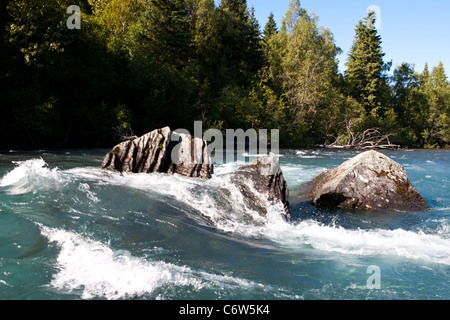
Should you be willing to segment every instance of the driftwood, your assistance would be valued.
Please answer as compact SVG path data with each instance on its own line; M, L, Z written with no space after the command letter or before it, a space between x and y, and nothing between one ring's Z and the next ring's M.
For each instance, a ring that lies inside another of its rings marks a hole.
M392 144L389 138L393 135L391 134L385 134L381 133L381 129L375 128L368 129L363 132L358 133L354 134L349 126L348 129L348 141L343 142L344 138L340 136L332 143L324 146L325 148L342 149L371 150L369 149L391 149L396 150L401 149L399 145Z

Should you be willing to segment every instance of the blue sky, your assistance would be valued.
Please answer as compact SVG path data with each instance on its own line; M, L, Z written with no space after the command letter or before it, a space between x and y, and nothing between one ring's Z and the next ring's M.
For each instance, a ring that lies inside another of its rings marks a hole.
M393 68L403 62L414 63L417 72L422 72L427 61L430 69L442 60L448 76L450 72L450 0L429 0L425 1L411 0L344 0L340 1L332 0L302 0L301 5L309 12L314 12L319 18L319 24L331 30L335 37L336 44L344 51L339 57L341 71L345 71L345 63L354 38L354 29L359 20L364 19L368 6L377 5L381 12L381 27L379 31L383 41L382 46L385 53L385 61L393 61ZM256 16L262 30L271 11L274 13L278 26L281 27L281 21L291 0L247 0L249 6L254 6Z

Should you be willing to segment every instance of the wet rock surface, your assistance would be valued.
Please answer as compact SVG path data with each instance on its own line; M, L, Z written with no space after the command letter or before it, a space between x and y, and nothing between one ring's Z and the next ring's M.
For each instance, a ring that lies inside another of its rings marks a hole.
M175 173L186 176L196 178L209 179L213 173L213 166L210 158L207 152L207 146L206 142L198 138L194 138L185 134L176 134L168 127L155 130L133 140L123 142L115 146L105 157L101 166L102 168L127 173Z
M230 174L230 179L240 190L245 197L248 207L264 215L267 214L266 201L274 205L279 204L284 210L283 217L288 221L290 220L289 191L282 172L279 166L279 160L277 156L272 153L267 156L260 157L251 163L240 168ZM266 199L263 198L259 195L263 195Z
M157 173L178 174L189 177L207 179L211 178L214 170L210 154L207 149L207 142L198 138L194 138L187 134L172 132L169 126L161 129L155 130L133 140L123 142L115 146L105 157L101 166L104 169L127 173ZM228 174L228 178L239 190L243 196L246 207L256 212L264 218L267 214L268 206L277 205L283 210L282 215L286 220L290 220L289 193L286 182L279 166L279 158L272 153L267 156L260 157L251 163L240 168L234 172Z
M406 172L402 166L388 157L381 153L376 151L367 151L345 162L337 168L325 171L311 182L311 189L307 197L316 207L337 207L345 209L374 210L380 209L387 210L410 211L422 211L427 210L428 206L422 197L412 185L408 179Z

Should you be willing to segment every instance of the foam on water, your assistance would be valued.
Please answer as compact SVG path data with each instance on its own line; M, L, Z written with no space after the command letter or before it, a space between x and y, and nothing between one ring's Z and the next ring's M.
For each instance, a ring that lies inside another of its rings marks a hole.
M437 228L437 232L432 233L424 229L413 230L360 229L352 230L334 224L328 225L312 219L301 221L295 224L286 223L282 217L283 208L267 204L269 210L267 217L262 217L245 207L242 195L236 187L223 174L218 174L208 181L197 180L178 176L156 175L150 179L143 175L114 175L108 183L125 185L141 190L151 190L172 196L181 202L193 208L208 218L219 230L247 237L262 237L267 238L281 246L293 249L302 249L306 245L320 250L350 255L375 256L379 255L396 256L415 260L419 259L435 263L450 265L450 246L449 231L447 220L442 220L443 225ZM252 215L259 224L249 224L239 213L244 211ZM227 189L227 193L219 194Z
M192 179L176 175L152 174L150 179L147 174L121 174L90 167L65 170L51 169L41 158L15 163L16 167L0 180L0 187L4 187L9 194L18 194L32 192L36 189L50 190L70 181L83 180L78 185L78 190L86 194L86 198L95 203L101 201L101 195L92 191L88 183L90 181L105 188L109 186L121 186L151 194L158 194L174 199L179 203L178 207L183 213L185 207L189 207L204 217L220 231L246 237L256 237L268 239L281 247L298 250L308 246L318 250L349 255L369 256L386 255L441 264L450 265L450 242L448 220L444 218L432 231L422 227L410 230L398 229L394 230L382 229L351 229L332 224L324 224L313 219L301 220L293 224L286 223L281 216L282 209L268 204L269 214L264 218L245 206L243 195L225 174L234 170L242 164L236 163L219 166L213 178L207 181ZM72 267L79 261L95 261L94 265L101 266L99 259L109 260L103 268L110 264L115 265L117 274L109 275L113 278L109 283L116 281L129 281L119 278L125 268L135 268L138 274L142 267L150 275L142 280L147 283L144 288L158 288L164 283L184 283L199 289L203 284L192 270L180 267L145 261L111 252L109 248L99 244L80 239L66 231L45 229L48 236L62 245L61 273L53 282L56 286L71 283L76 287L83 285L87 288L85 295L96 295L95 288L100 283L90 286L75 279L69 280L70 275L79 271L84 266ZM249 222L245 217L251 216L256 223ZM128 290L137 292L143 288L138 287ZM160 268L166 268L167 272L159 272ZM90 259L79 259L86 254ZM101 279L101 271L97 274Z
M269 224L265 233L269 238L283 246L288 248L301 250L305 244L315 249L330 252L334 252L347 255L370 256L393 256L416 260L421 260L429 262L450 265L450 240L448 237L448 226L443 226L438 233L432 234L428 234L423 231L409 231L401 229L392 230L380 229L365 230L361 229L351 230L341 226L331 225L326 225L314 220L308 220L302 221L296 224L281 224L275 215Z
M245 205L244 197L236 185L230 182L229 177L225 174L234 171L240 164L234 164L232 165L225 165L223 170L219 170L220 174L216 172L210 180L206 181L184 177L178 175L152 174L151 180L147 174L122 174L107 172L94 168L80 168L68 170L68 173L85 178L97 179L101 184L110 185L123 186L152 194L158 194L175 199L184 206L194 209L221 231L233 233L239 233L246 236L259 236L261 231L259 227L255 227L253 223L249 223L243 216L251 217L253 222L257 221L260 226L264 224L268 221L256 212ZM265 195L259 195L264 199Z
M234 162L217 165L214 168L214 175L216 176L225 175L223 174L231 173L238 169L238 168L247 164L249 163L241 160L239 160Z
M179 266L161 261L155 261L133 256L128 251L111 249L108 245L73 232L60 229L41 226L41 233L59 247L56 266L57 272L53 276L50 286L63 291L73 292L82 291L81 299L89 299L97 297L109 299L118 299L151 295L164 286L187 287L195 291L199 291L203 289L224 290L248 290L262 285L242 278L219 274L214 274L199 270L194 270L186 266ZM164 299L164 295L158 294L156 298Z
M89 184L85 183L80 183L78 190L79 190L85 193L88 199L95 203L100 202L99 198L97 197L95 192L91 191L90 188Z
M35 191L37 189L51 189L56 184L61 183L57 168L51 169L49 168L47 163L41 158L37 159L33 159L24 161L16 161L12 162L17 166L14 169L1 178L0 183L0 187L8 187L7 192L12 195L21 194Z
M321 158L320 153L315 151L309 152L301 150L297 151L296 150L296 155L301 158L306 159L310 159Z

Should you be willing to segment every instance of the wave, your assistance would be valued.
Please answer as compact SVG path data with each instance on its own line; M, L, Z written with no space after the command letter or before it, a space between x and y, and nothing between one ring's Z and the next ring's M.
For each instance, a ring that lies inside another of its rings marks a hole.
M308 151L298 150L297 152L296 150L296 155L300 157L300 158L309 159L322 158L322 157L319 152L313 151Z
M224 232L240 234L249 237L261 235L261 229L267 222L267 218L246 205L248 204L238 186L231 182L230 178L227 174L238 168L240 164L233 163L220 166L212 178L206 181L177 175L171 175L155 173L151 175L151 180L148 174L121 174L93 168L75 168L65 172L79 178L96 180L99 184L118 186L125 186L130 189L145 193L149 196L158 195L159 201L166 201L180 211L189 214L200 214L202 218L219 230ZM280 205L273 205L267 201L266 207L281 217L285 209ZM248 186L253 192L258 193L249 182ZM266 199L267 195L259 194L260 199Z
M181 212L199 216L220 231L248 238L262 238L267 239L279 246L293 250L303 250L308 247L325 252L363 256L393 256L442 264L450 266L450 240L448 219L441 219L430 228L424 225L411 230L363 229L351 229L333 224L325 224L313 219L305 219L292 224L286 223L282 217L282 208L268 204L268 214L263 216L247 207L241 193L225 174L240 164L233 163L221 166L212 179L206 181L174 175L152 174L151 178L145 174L122 174L91 167L62 170L56 168L52 169L41 159L35 159L15 163L16 167L0 179L0 187L4 187L9 194L16 194L32 192L36 190L51 190L75 180L77 191L83 192L92 205L102 201L102 193L91 190L89 183L93 182L103 188L111 186L119 186L143 192L150 197L156 195ZM186 276L186 280L195 286L192 275L193 271L184 271L174 266L173 270ZM174 279L175 275L167 274L164 279L145 280L154 282L154 288L164 281L169 282ZM72 240L66 243L76 249L76 241ZM158 267L153 263L147 266L149 269ZM50 233L54 237L64 231ZM115 254L108 253L112 260ZM66 238L73 239L69 235L65 234ZM127 263L133 264L133 259Z
M253 153L244 152L243 154L242 152L242 156L245 157L251 157L255 158L267 156L267 154ZM280 158L284 157L284 155L282 154L278 154L277 152L276 156Z
M17 166L12 171L8 172L5 176L0 179L0 187L4 187L7 188L7 194L14 195L23 194L35 191L37 189L50 189L62 182L61 178L59 174L59 169L57 168L50 169L47 163L41 158L37 159L33 159L24 161L16 161L12 162Z
M282 246L293 249L302 249L306 245L319 250L347 255L368 256L393 256L416 260L421 260L439 264L450 265L450 240L448 236L448 225L440 227L435 233L426 233L422 230L414 231L399 229L394 230L378 229L365 230L361 229L351 230L341 226L331 225L326 225L314 220L304 220L295 225L291 225L287 224L283 225L279 223L272 227L267 228L266 235L278 243Z
M180 266L162 261L154 261L139 257L132 256L128 251L111 249L108 245L95 241L76 233L60 229L40 225L41 233L60 248L57 258L56 269L50 284L54 288L71 293L81 292L81 299L91 299L97 297L109 299L120 299L156 295L155 299L166 299L158 290L164 287L188 287L192 290L199 291L206 289L223 291L234 290L250 290L262 288L263 285L249 280L224 274L214 274L199 270L194 270L186 266Z

